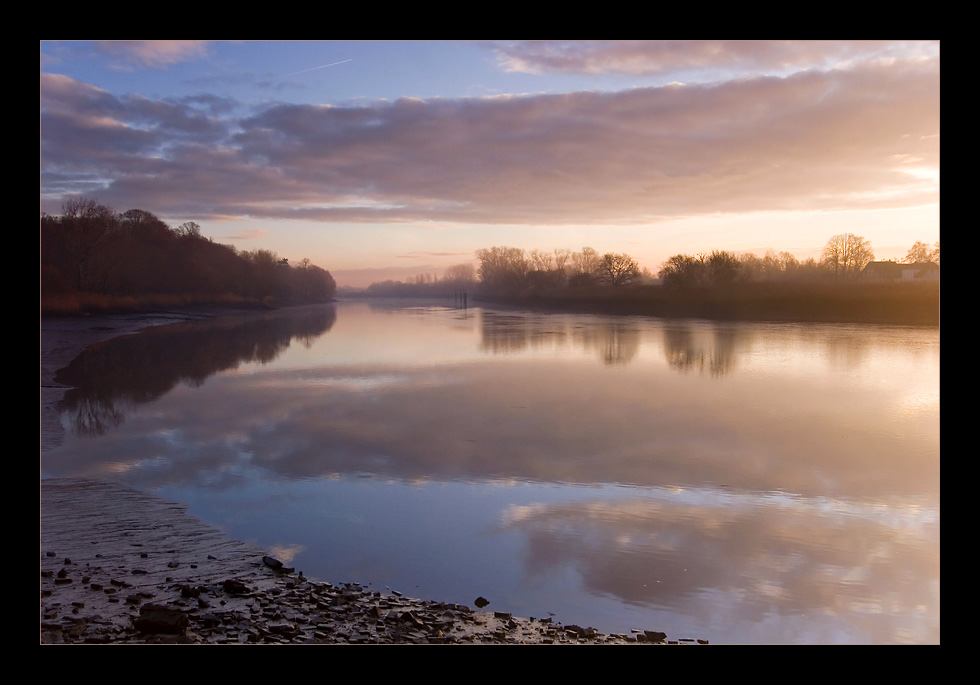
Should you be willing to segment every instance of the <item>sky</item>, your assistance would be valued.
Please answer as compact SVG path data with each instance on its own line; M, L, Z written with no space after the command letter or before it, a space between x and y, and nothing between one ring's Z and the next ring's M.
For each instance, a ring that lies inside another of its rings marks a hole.
M902 259L916 241L939 241L939 41L40 41L40 211L58 215L65 197L83 195L120 211L147 209L173 226L194 220L204 235L242 250L268 249L294 263L305 258L330 271L341 286L359 287L387 279L412 280L419 273L441 275L449 265L475 262L475 250L497 246L627 253L652 272L675 253L789 251L801 259L817 257L831 235L852 232L871 241L877 259Z

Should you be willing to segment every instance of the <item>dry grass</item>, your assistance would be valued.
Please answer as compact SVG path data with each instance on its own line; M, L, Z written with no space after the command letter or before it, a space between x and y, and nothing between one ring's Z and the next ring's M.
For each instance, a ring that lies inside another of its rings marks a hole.
M273 303L267 298L262 301L254 301L235 295L202 296L159 294L136 296L117 296L88 293L70 293L64 294L42 295L40 302L41 316L74 316L86 314L105 314L139 312L159 310L182 309L207 306L228 307L256 307L269 308Z
M684 290L672 290L657 286L640 286L629 288L569 288L548 293L537 293L509 298L490 298L497 301L555 309L684 318L700 318L728 320L794 321L920 325L938 325L940 317L940 288L938 282L867 283L865 282L824 282L738 283L722 288L707 288Z

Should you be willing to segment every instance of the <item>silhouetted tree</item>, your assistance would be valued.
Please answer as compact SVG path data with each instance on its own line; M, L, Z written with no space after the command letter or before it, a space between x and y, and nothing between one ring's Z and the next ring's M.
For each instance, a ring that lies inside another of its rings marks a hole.
M66 269L70 271L74 289L80 291L93 288L100 279L92 267L99 250L118 227L118 220L114 211L93 199L80 197L67 198L63 203L62 214L59 221L60 235L66 261Z
M740 276L740 264L738 259L734 254L724 251L713 251L707 260L707 280L713 286L724 286L732 283Z
M607 285L618 287L634 283L640 279L639 265L628 255L624 253L619 254L607 253L600 260L598 271L598 282Z
M524 286L531 266L522 249L506 247L491 247L493 248L477 250L476 255L481 262L477 272L481 282L488 291L498 293L512 292Z
M63 204L63 214L58 217L41 215L41 299L57 296L63 300L72 293L134 296L172 294L215 297L228 295L284 302L292 300L324 301L334 296L336 285L330 273L304 260L296 270L290 267L288 260L266 250L239 253L231 246L218 244L202 236L198 225L190 221L173 230L153 213L139 209L131 209L119 214L94 200L83 198L67 198ZM59 300L57 308L67 311Z
M836 235L829 239L823 250L821 263L838 277L857 277L867 264L874 259L874 253L870 242L863 237L848 233Z
M601 258L595 249L590 247L583 247L581 251L572 254L570 258L571 277L580 276L588 277L580 280L593 281L599 273Z
M907 263L912 263L933 262L934 251L925 242L917 241L910 249L903 261ZM935 253L938 257L938 247Z
M666 287L675 288L690 288L704 285L706 279L705 274L706 270L705 255L694 256L679 254L671 257L662 264L658 272L658 276Z

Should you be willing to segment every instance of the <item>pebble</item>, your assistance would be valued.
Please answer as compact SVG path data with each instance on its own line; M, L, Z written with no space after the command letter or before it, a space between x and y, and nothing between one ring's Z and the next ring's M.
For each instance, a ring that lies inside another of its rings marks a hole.
M287 644L312 643L381 644L664 644L667 635L649 630L635 636L601 634L593 628L562 624L551 619L517 618L506 612L483 612L467 606L405 597L398 591L382 593L355 583L336 585L307 578L261 550L223 537L221 533L188 515L184 506L109 483L59 479L42 481L41 643L130 643ZM60 564L49 549L72 554ZM125 588L125 602L112 594ZM175 550L174 539L186 541Z

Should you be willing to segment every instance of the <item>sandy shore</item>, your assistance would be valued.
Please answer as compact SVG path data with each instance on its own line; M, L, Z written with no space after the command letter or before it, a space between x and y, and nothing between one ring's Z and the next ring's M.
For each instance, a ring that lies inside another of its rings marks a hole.
M40 488L41 643L227 643L454 644L646 644L666 642L664 633L637 630L629 635L602 635L593 629L439 602L382 593L354 584L337 585L305 578L301 571L284 567L263 550L224 537L220 532L189 515L185 506L110 483L67 479L42 480ZM151 326L216 315L167 313L155 315L43 320L41 328L41 453L60 443L63 435L56 406L66 389L53 382L54 373L92 343Z

